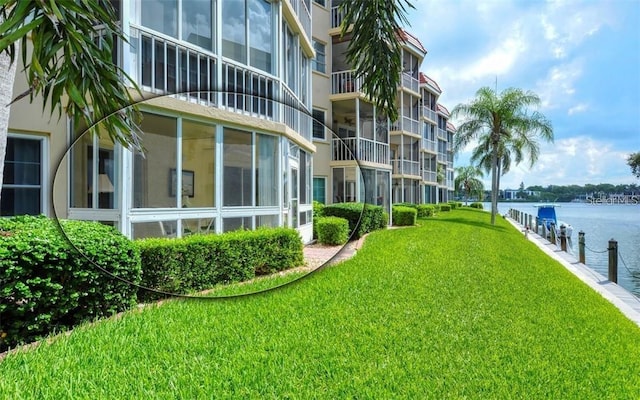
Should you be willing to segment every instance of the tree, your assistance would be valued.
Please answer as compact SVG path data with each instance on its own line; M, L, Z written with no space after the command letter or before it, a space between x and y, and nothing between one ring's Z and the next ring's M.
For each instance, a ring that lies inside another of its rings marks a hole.
M6 147L10 104L27 96L32 100L37 96L42 98L45 110L49 106L51 115L57 109L59 119L63 110L77 124L81 121L88 127L101 120L101 126L114 142L119 142L126 146L132 145L139 148L138 133L138 112L128 88L133 87L137 92L137 85L111 60L114 38L124 39L109 0L69 1L59 8L55 1L36 1L4 0L0 6L0 86L0 106L3 110L0 116L0 189L2 181ZM29 89L12 100L15 77L16 55L20 52ZM63 107L62 101L65 95L67 100ZM100 36L95 28L100 25Z
M627 163L630 167L633 175L640 179L640 152L636 152L629 155L627 159Z
M479 178L483 177L483 173L479 167L475 166L463 166L454 168L456 176L454 182L455 188L463 191L465 195L465 205L471 193L476 193L484 191L484 186L482 182Z
M473 140L479 140L482 151L491 169L492 186L491 191L491 224L495 224L500 177L499 166L503 170L511 164L510 159L511 151L515 153L517 163L527 153L531 167L537 161L539 154L538 138L553 142L553 132L551 124L542 114L537 111L529 112L529 107L534 107L540 105L540 98L532 92L514 88L507 88L499 94L487 87L482 87L476 93L476 97L467 104L458 104L452 111L452 117L464 116L465 120L458 128L454 141L454 151L459 152Z
M351 38L347 49L346 58L349 64L353 66L356 78L362 78L362 91L370 97L380 112L387 115L392 122L398 119L398 113L396 101L398 87L402 70L401 47L398 32L402 24L408 25L406 14L408 8L415 8L408 0L347 0L341 3L340 10L344 15L341 30L343 36L351 32Z

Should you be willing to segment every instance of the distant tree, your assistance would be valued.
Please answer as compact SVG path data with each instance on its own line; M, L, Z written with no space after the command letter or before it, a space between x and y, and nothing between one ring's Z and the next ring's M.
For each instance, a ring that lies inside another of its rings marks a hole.
M540 98L532 92L513 88L506 89L499 94L487 87L483 87L476 92L476 97L468 104L459 104L452 111L452 117L465 116L466 118L458 128L454 141L454 151L458 152L469 144L474 139L486 144L486 153L491 170L492 181L491 196L492 209L491 214L491 223L495 225L499 187L500 174L498 170L499 166L504 165L506 155L511 151L515 152L516 160L521 159L523 154L527 153L531 166L536 162L539 154L538 138L549 141L553 141L553 132L551 124L542 114L536 111L530 113L528 108L540 105Z
M633 175L638 178L640 179L640 152L636 152L629 155L627 159L627 162L631 169Z
M346 0L341 3L340 9L344 14L340 34L345 35L350 32L351 36L346 55L347 62L352 65L355 71L356 78L362 78L362 89L373 101L381 114L385 114L393 121L398 119L397 98L397 88L400 82L402 69L401 44L398 34L399 29L404 25L408 25L407 10L415 8L408 0Z
M476 166L463 166L455 168L455 178L454 183L456 190L461 190L465 196L465 204L466 204L471 194L481 192L484 190L484 186L482 182L479 178L483 177L482 171Z

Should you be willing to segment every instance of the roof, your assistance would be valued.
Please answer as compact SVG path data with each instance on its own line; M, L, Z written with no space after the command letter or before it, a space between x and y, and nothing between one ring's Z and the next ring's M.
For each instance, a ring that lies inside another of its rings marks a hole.
M409 33L400 27L397 31L398 35L402 41L403 41L408 44L410 44L414 46L420 50L426 55L427 51L417 37Z
M442 93L442 91L438 84L436 83L437 82L425 74L421 72L419 74L419 80L421 84L427 84L435 89L438 93Z
M447 127L447 131L456 132L457 129L456 128L451 122L447 122L446 127Z
M450 114L447 108L441 104L439 102L437 105L437 112L441 113L446 116L450 116Z

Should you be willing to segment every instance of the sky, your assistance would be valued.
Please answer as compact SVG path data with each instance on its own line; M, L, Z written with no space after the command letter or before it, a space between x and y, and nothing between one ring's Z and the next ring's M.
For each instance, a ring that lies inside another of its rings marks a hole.
M408 14L410 25L407 30L418 37L428 52L420 70L436 81L443 91L439 101L450 110L460 103L468 103L480 87L486 86L500 90L513 87L534 91L541 99L539 110L551 121L554 131L554 143L541 142L539 161L532 167L524 161L501 178L501 189L518 188L521 182L526 186L577 185L606 183L621 184L640 183L631 173L625 159L630 153L640 151L640 0L591 1L587 0L554 1L468 0L410 0L415 7ZM458 153L453 166L468 165L472 145ZM490 186L490 175L484 178L486 188ZM459 125L462 120L453 120L454 125Z

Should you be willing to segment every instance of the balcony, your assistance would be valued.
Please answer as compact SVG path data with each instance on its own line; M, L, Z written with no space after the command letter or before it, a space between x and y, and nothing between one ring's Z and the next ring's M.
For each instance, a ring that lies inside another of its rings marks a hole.
M447 138L447 134L446 131L440 128L436 128L436 131L438 139L445 140L446 142Z
M377 142L373 140L362 138L351 137L347 138L332 138L332 161L356 161L369 162L389 165L389 145L385 143Z
M359 92L362 85L362 79L355 79L355 71L351 70L344 71L333 72L331 77L332 79L332 94L356 93Z
M313 118L302 110L301 103L293 92L288 87L283 85L283 121L288 127L297 132L308 141L312 141L311 134L312 136L312 124Z
M403 72L401 75L401 86L410 90L414 92L419 93L419 80L411 75Z
M437 151L437 143L434 141L427 139L422 138L422 150L427 151L432 153L436 153Z
M311 28L311 19L310 4L310 0L289 0L292 7L302 25L304 31L307 38L311 39L312 35Z
M331 28L340 28L345 15L346 14L342 11L341 11L339 6L335 6L331 8Z
M422 170L422 177L423 181L435 184L437 184L437 172L433 171L426 170Z
M439 152L437 154L437 161L441 163L446 164L447 160L447 155L443 153Z
M420 163L417 161L403 160L399 160L391 160L392 168L392 173L398 175L407 175L420 176Z
M420 135L420 122L412 119L409 117L404 116L398 121L392 123L390 127L390 131L402 131L410 133L416 135Z
M437 113L426 106L422 106L422 116L424 117L435 124L436 123L437 123Z

